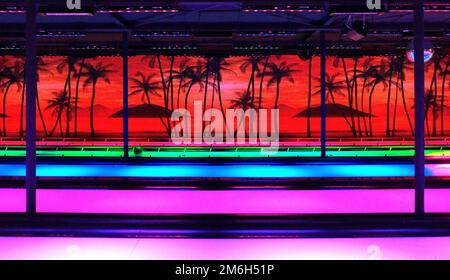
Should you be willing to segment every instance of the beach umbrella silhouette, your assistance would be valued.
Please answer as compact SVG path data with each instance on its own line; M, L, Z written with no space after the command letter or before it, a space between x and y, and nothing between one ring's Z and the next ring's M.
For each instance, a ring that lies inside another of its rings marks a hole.
M367 117L371 115L367 113L357 110L356 110L345 105L339 104L326 104L326 116L329 117L349 117L353 115L353 116L358 117L358 116L363 117ZM321 116L321 110L320 105L316 106L312 106L309 111L312 118ZM307 117L308 113L308 109L305 109L298 113L293 116L295 118L300 118ZM374 115L371 116L374 117Z
M172 115L172 111L161 106L153 104L140 104L142 105L133 106L128 108L128 117L131 118L152 118L169 117ZM123 110L119 110L110 116L110 118L121 118L123 114Z

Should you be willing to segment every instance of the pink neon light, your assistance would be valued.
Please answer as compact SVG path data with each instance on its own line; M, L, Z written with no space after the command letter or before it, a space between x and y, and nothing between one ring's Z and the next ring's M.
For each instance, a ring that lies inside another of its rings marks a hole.
M327 139L327 146L397 146L406 145L410 146L414 145L414 138L379 138L375 139L361 138L339 138ZM99 139L94 141L81 138L80 139L68 138L50 138L46 139L41 139L36 142L38 146L123 146L123 140L119 138L107 138ZM281 146L296 146L300 147L305 146L320 146L320 138L283 138L280 143ZM166 140L159 140L144 138L130 138L128 143L132 146L172 146L175 145ZM446 146L450 145L450 138L434 137L425 139L428 146ZM0 146L16 146L25 145L25 140L23 139L0 138ZM247 143L238 145L225 143L223 144L216 144L213 146L255 146ZM205 146L205 144L193 144L187 146Z
M56 190L45 189L37 191L37 212L82 213L114 213L137 214L253 214L257 215L268 214L298 214L355 213L400 213L413 212L414 208L413 199L414 195L413 190L275 190L213 190L207 191L191 190Z
M340 140L336 141L327 141L327 146L403 146L401 145L411 146L415 143L411 140L392 140L374 141L354 140L350 141L346 140ZM37 146L116 146L123 146L123 141L107 141L103 140L101 141L37 141ZM296 141L293 140L280 142L280 146L305 147L313 147L320 146L320 141L313 139L314 140ZM166 141L139 141L129 140L129 146L174 146L173 143ZM444 140L427 140L427 146L450 146L450 141ZM0 146L21 146L25 145L25 141L1 141ZM215 144L212 146L264 146L264 144L259 144L255 145L246 143L237 145L224 143L222 144ZM186 146L210 146L212 145L196 144L184 145Z
M413 190L409 189L377 190L321 190L315 191L271 190L238 190L216 191L182 190L92 190L37 190L38 212L83 213L158 214L282 214L369 213L404 213L413 211ZM450 189L427 189L425 196L426 211L432 213L450 213ZM0 189L0 212L25 212L25 189Z
M23 10L0 10L0 13L25 13L25 11Z
M426 212L435 213L450 213L450 189L427 189L425 192L425 210Z
M337 260L354 259L358 260L377 259L389 260L404 259L419 260L450 259L450 237L385 238L343 238L299 239L148 239L126 238L122 239L112 238L58 238L0 237L0 259L86 259L91 260L95 259L168 260L262 260L266 259L281 260L297 259L328 260Z
M99 10L96 12L101 13L119 13L117 12L124 13L172 13L179 12L179 10L175 9L160 9L162 10L156 9L144 9L138 10L132 9L128 10L124 9L126 10Z
M93 14L91 13L72 13L58 12L60 13L54 12L50 12L48 13L42 13L43 15L48 16L93 16Z
M7 212L11 213L15 212L17 213L21 212L25 212L26 208L26 193L25 189L0 189L0 212Z
M429 173L428 176L439 177L449 177L450 175L449 170L450 172L450 164L427 164L426 167Z

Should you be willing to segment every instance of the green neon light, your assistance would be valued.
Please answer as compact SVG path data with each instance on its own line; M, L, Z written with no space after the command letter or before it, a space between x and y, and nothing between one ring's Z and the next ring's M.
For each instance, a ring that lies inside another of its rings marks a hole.
M277 157L284 157L288 158L297 157L320 157L320 147L280 147L277 152L269 152L267 148L255 147L153 147L145 147L139 148L141 152L137 154L137 150L130 146L130 156L134 157L159 158L206 158L210 157L221 158L231 158L235 157L250 158ZM371 146L367 147L361 146L333 146L327 148L327 157L395 157L397 156L410 157L414 155L414 150L413 146ZM121 147L111 147L91 146L87 147L79 146L71 146L69 147L38 147L37 155L41 157L123 157L123 150ZM17 157L25 157L25 147L21 146L0 147L0 156ZM427 147L425 152L426 156L450 156L450 147L434 147Z

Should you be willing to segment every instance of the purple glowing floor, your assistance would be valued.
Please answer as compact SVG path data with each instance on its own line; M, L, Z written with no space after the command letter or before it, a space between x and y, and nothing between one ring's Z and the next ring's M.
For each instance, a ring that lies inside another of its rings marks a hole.
M410 189L372 189L330 190L284 190L280 189L264 190L194 190L106 190L40 189L37 193L37 211L41 213L100 213L123 214L245 214L251 215L278 214L313 214L344 213L410 213L414 211L414 191ZM0 212L25 212L25 189L0 189ZM450 189L426 189L426 211L431 213L442 212L450 212Z
M210 260L253 260L276 259L414 259L428 260L437 259L450 259L450 237L385 238L352 238L340 239L336 238L324 239L136 239L90 238L40 238L18 237L0 237L0 259L134 259L185 260L199 259Z

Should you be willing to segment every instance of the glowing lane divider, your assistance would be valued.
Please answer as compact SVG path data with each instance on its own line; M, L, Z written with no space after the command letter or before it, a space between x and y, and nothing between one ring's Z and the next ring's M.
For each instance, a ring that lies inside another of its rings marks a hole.
M412 213L414 209L414 191L410 189L377 190L371 189L343 190L237 190L119 190L41 189L37 191L37 211L41 213L91 213L114 214L155 214L160 215L169 214L173 215L184 214L220 214L265 215L312 214L353 213Z
M318 214L383 213L410 213L414 211L414 189L378 189L302 190L259 189L255 190L201 190L197 189L181 190L165 189L129 190L88 189L61 189L37 189L37 211L41 213L84 213L119 214L224 214L260 215L295 214ZM6 189L0 188L0 213L25 213L26 197L26 189ZM425 211L431 213L450 213L450 189L425 189Z
M111 190L99 189L95 190L65 189L39 189L37 193L37 211L43 213L91 213L114 214L231 214L254 215L322 214L381 213L414 213L414 189L370 189L308 190L280 190L268 189L246 190L133 190ZM425 210L429 213L450 213L450 189L425 189Z
M381 140L373 140L369 138L352 139L344 138L336 139L327 139L327 146L396 146L401 145L406 146L410 146L414 145L414 138L400 139L385 138ZM38 146L55 146L59 147L64 146L107 146L120 147L124 144L122 140L100 139L93 141L88 141L84 139L76 140L68 139L64 141L38 141L36 142ZM283 138L280 143L280 146L320 146L320 139L318 138L307 139L295 138ZM130 137L129 142L129 146L174 146L174 144L169 141L161 141L137 140ZM427 145L440 146L448 146L450 142L450 138L445 138L430 138L426 139ZM1 146L25 146L25 141L21 141L9 140L4 138L0 140ZM225 143L218 143L213 145L215 146L228 147L237 145L234 143L229 144ZM187 146L193 147L204 146L206 145L203 143L197 144L193 143ZM253 146L255 144L245 143L244 144L240 144L237 146ZM264 144L260 144L260 146L264 146Z
M414 213L414 189L367 189L311 190L267 190L262 189L254 190L116 190L85 190L43 189L37 191L37 212L56 213L93 213L116 214L252 214L260 215L267 214L335 214L367 213ZM450 213L450 189L425 189L425 210L429 213ZM19 197L24 200L24 193Z
M37 164L37 176L42 177L108 177L151 178L167 177L186 178L192 177L209 178L341 178L372 177L414 177L414 164L363 164L341 163L309 163L307 164L192 164L132 164L128 165L122 164ZM0 164L0 176L14 176L21 177L25 176L25 164ZM450 176L450 164L426 164L425 176Z

